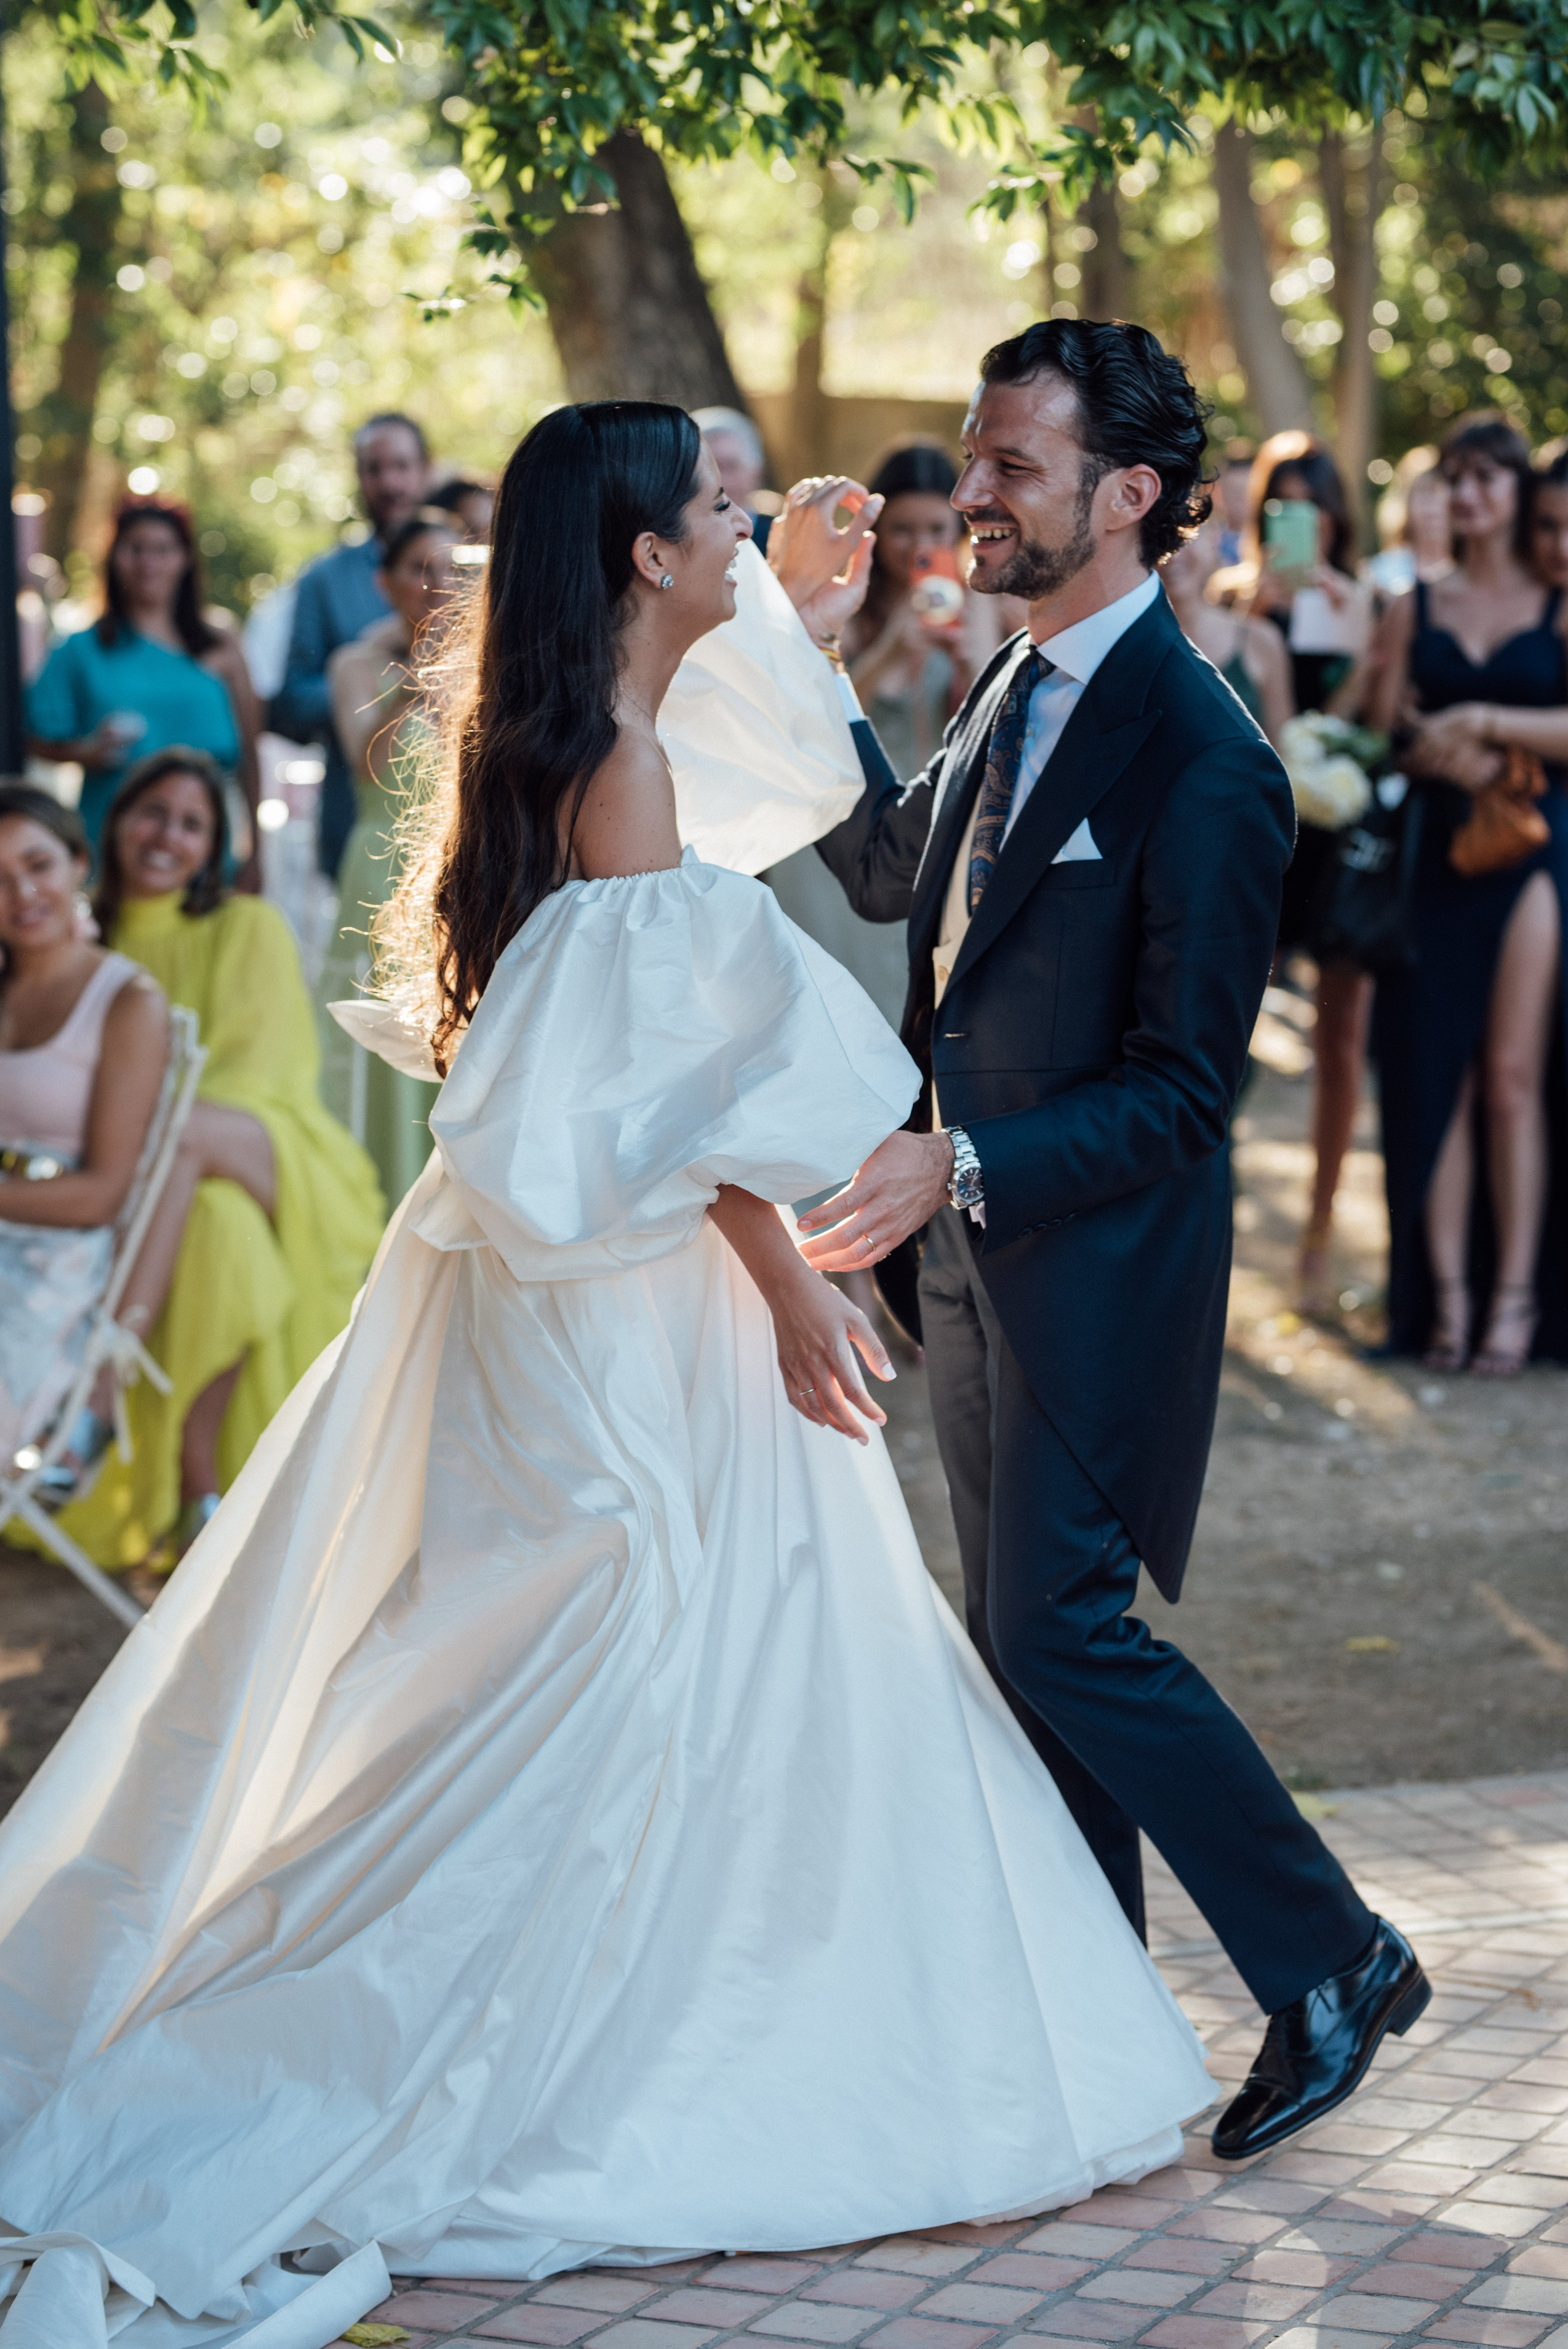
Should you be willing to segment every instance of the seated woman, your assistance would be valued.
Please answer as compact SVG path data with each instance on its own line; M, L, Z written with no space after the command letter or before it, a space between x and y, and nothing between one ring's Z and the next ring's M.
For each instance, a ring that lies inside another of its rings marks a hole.
M104 609L98 621L57 645L26 697L29 748L38 757L79 764L85 772L79 810L92 854L98 854L103 817L131 761L174 743L202 749L239 781L252 817L253 840L236 885L260 888L253 825L259 795L258 737L261 715L238 635L225 616L203 611L199 559L189 518L178 505L144 502L127 504L118 514L104 571Z
M123 954L106 951L85 937L79 895L88 874L88 843L77 817L40 789L0 785L0 1465L48 1433L77 1372L113 1254L113 1225L129 1191L161 1082L168 1050L168 1011L157 985ZM103 1445L88 1412L72 1433L72 1449L84 1460ZM67 1469L57 1479L67 1492L74 1480Z
M208 1058L185 1142L131 1284L142 1299L167 1296L146 1342L174 1382L167 1398L144 1382L129 1396L136 1456L129 1464L111 1457L90 1494L60 1520L100 1565L135 1565L180 1521L176 1547L192 1539L297 1378L344 1325L377 1246L384 1217L373 1166L318 1100L315 1020L291 932L270 904L223 891L224 822L222 775L201 754L173 746L132 769L107 814L97 916L105 943L149 969L171 1001L195 1009Z
M459 579L452 562L459 529L449 514L424 510L398 525L388 541L377 583L394 608L331 656L326 670L337 737L356 777L358 813L339 872L339 928L326 954L318 987L324 1102L374 1159L389 1209L396 1207L422 1170L432 1145L428 1122L438 1088L401 1073L350 1040L325 1007L364 992L371 974L370 921L391 897L399 878L395 830L405 796L416 787L421 753L433 748L433 716L418 674L452 608Z

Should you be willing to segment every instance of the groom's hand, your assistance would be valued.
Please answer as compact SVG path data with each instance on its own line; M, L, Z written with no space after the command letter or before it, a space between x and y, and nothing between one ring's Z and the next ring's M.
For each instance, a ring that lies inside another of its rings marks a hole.
M945 1202L954 1164L953 1144L945 1133L922 1134L900 1130L875 1149L846 1189L799 1218L799 1230L811 1236L800 1250L807 1262L822 1272L854 1270L876 1264L911 1234L923 1226Z

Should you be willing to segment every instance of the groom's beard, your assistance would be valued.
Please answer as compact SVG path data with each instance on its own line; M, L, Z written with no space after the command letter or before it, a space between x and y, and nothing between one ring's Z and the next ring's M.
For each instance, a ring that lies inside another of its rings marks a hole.
M984 575L973 573L968 585L979 593L1010 595L1032 603L1057 593L1091 561L1096 550L1090 522L1094 493L1105 468L1087 460L1080 471L1070 539L1054 545L1028 540L1021 533L1014 554L997 569ZM1016 517L999 512L967 515L971 527L984 527L988 522L1016 521Z

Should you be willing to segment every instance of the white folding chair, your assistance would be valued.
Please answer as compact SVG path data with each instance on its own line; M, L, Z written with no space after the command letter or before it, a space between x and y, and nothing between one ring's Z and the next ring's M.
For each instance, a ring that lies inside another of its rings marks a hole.
M45 1441L26 1444L0 1471L0 1535L12 1521L23 1524L124 1623L134 1627L145 1612L116 1580L94 1564L35 1497L40 1480L64 1455L79 1413L88 1402L102 1369L111 1371L117 1445L122 1461L131 1459L131 1444L123 1390L143 1375L166 1394L172 1383L136 1335L116 1321L117 1309L170 1174L207 1055L200 1042L196 1013L178 1006L171 1010L170 1052L160 1091L129 1188L116 1222L114 1247L104 1288L97 1305L82 1364Z

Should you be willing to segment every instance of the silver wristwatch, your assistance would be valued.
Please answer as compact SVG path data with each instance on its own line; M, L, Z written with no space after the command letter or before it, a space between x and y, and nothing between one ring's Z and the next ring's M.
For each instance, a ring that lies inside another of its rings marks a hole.
M954 1166L948 1187L948 1200L956 1210L972 1212L984 1207L985 1191L983 1172L978 1156L965 1130L954 1124L946 1129L954 1150Z

